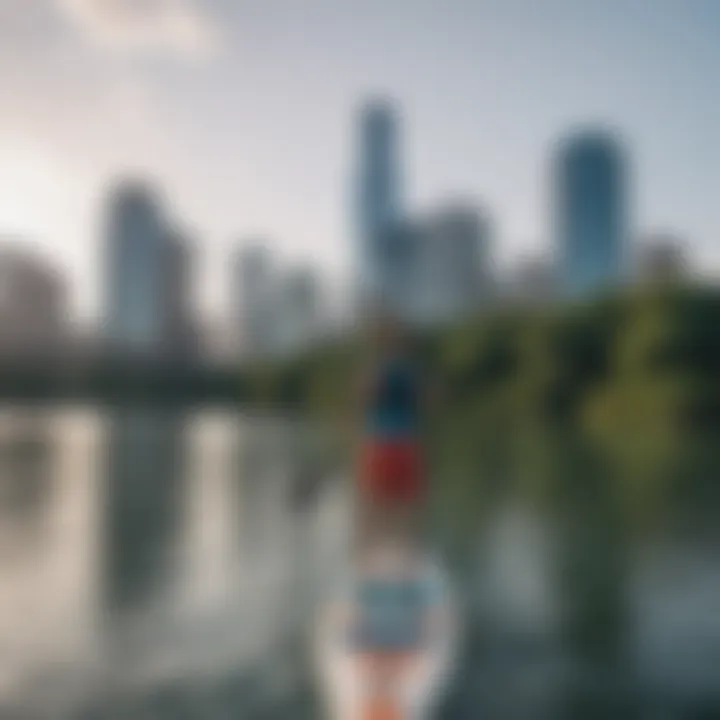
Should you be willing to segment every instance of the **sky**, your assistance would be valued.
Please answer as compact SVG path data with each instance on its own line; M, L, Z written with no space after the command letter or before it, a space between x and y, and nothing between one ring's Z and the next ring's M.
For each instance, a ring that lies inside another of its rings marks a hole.
M458 195L478 203L495 222L494 258L507 267L519 256L552 248L548 177L553 144L576 124L605 123L623 133L632 162L633 226L637 233L671 229L689 242L695 262L708 271L720 270L720 41L720 2L713 0L245 0L0 0L0 234L32 246L67 272L72 288L72 312L88 318L99 313L102 203L111 182L124 174L148 176L162 188L168 212L197 244L197 300L206 313L224 313L230 302L228 262L234 250L253 237L265 238L285 263L313 263L334 279L346 276L352 261L350 210L356 112L364 97L378 93L396 98L401 110L404 192L409 212L425 212Z

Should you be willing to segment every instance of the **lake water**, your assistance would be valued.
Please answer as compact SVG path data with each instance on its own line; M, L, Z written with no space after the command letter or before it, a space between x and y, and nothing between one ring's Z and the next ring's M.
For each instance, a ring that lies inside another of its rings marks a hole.
M95 718L321 718L309 663L307 638L314 609L343 567L351 509L348 472L326 461L328 440L305 423L211 408L201 409L0 408L0 718L76 719ZM673 535L630 544L618 540L611 525L594 513L558 520L526 502L509 499L496 505L473 534L471 552L449 560L463 602L465 629L461 661L440 714L444 718L708 718L720 713L720 556L712 540Z

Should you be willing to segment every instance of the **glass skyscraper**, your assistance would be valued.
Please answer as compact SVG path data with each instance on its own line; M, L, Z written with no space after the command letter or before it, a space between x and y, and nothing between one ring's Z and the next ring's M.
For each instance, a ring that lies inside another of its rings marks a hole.
M360 116L359 155L355 201L355 228L359 250L361 292L365 298L383 296L392 283L392 248L388 247L389 232L400 219L400 187L396 112L392 103L383 99L374 99L363 106Z
M107 221L107 300L106 333L112 347L133 352L145 353L158 351L162 343L165 320L165 288L163 280L163 268L166 260L165 245L166 232L161 215L158 199L150 188L141 183L125 182L113 190L110 196Z
M610 287L620 281L625 257L628 231L627 204L627 169L623 148L616 135L603 131L585 131L572 136L561 146L557 159L555 185L556 192L555 203L557 239L559 243L560 278L563 292L573 298Z

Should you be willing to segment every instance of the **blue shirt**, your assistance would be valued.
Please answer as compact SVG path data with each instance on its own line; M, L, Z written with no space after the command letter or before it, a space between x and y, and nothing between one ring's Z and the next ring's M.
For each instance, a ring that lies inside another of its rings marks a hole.
M413 363L406 359L398 357L389 359L382 363L374 379L371 395L366 412L366 430L371 436L388 437L406 437L416 433L419 425L419 373Z

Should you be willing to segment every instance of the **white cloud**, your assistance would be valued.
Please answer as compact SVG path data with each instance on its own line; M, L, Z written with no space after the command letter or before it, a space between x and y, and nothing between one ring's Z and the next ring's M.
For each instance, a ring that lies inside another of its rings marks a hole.
M137 50L164 51L179 55L193 57L204 57L218 49L220 41L218 28L200 8L195 0L56 0L59 7L74 24L92 40L108 48Z

